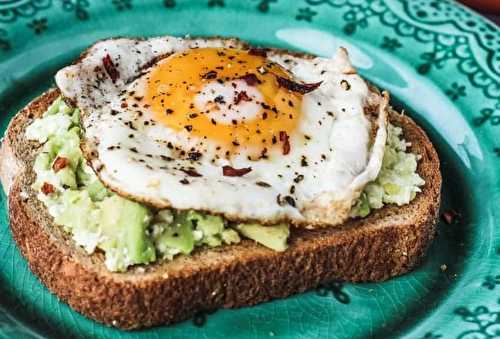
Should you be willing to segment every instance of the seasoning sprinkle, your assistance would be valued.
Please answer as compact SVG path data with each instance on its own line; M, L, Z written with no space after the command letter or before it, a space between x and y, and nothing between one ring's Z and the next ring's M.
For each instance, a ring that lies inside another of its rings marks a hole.
M290 206L295 207L296 207L296 205L295 200L290 196L288 195L284 197L285 200Z
M297 92L301 94L305 94L310 92L318 88L322 83L322 80L321 82L306 84L298 83L289 79L276 75L275 76L280 87L286 88L287 89L293 92Z
M351 86L349 82L346 80L344 79L340 81L340 85L341 85L343 89L347 91L350 90Z
M294 178L294 182L297 183L301 182L304 178L304 175L300 174L298 175Z
M237 169L227 165L222 167L224 176L229 176L233 177L237 176L238 177L243 176L252 171L252 167L242 168Z
M201 177L202 175L195 170L193 169L183 169L185 168L179 170L181 171L188 175L192 177Z
M262 181L258 181L257 183L256 181L256 185L263 187L271 187L271 185L267 183Z
M41 188L41 192L46 195L47 195L51 194L55 192L55 190L54 186L46 182L44 182Z
M113 62L110 55L108 53L102 60L103 65L106 72L114 84L120 75Z
M251 98L247 95L246 91L239 91L241 92L237 92L237 94L235 98L234 99L234 104L238 105L241 101L251 101Z
M290 145L289 138L288 134L284 131L280 131L279 134L279 140L283 143L282 147L282 151L283 155L285 155L289 154L290 150Z
M204 79L208 79L206 80L215 79L217 76L217 72L212 70L213 71L210 71L206 73L201 76Z
M197 151L191 151L193 152L188 152L188 156L189 160L193 161L197 161L198 160L202 157L202 153Z
M261 83L261 82L255 74L251 73L250 73L241 77L240 79L245 81L249 86L254 86Z
M53 163L52 168L56 173L61 170L65 168L69 165L69 159L64 157L60 157L58 156Z

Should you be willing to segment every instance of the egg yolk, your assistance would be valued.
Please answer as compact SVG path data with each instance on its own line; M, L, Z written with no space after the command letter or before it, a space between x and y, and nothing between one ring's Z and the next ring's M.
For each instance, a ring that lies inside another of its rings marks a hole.
M266 149L280 146L280 134L292 135L297 127L301 114L302 95L279 86L277 76L291 79L290 75L279 65L268 60L265 56L245 50L222 48L199 48L173 54L159 62L148 75L145 93L145 103L151 107L155 120L176 131L184 131L196 137L214 142L223 149L234 152L235 148Z

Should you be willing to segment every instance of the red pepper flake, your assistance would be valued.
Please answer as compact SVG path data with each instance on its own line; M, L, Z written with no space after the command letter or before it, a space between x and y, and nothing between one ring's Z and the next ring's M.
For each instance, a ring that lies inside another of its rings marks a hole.
M60 170L61 170L68 166L69 162L69 159L64 157L60 157L58 156L53 163L52 168L56 173Z
M252 171L252 168L250 167L237 169L230 166L223 166L223 175L225 176L236 177L234 176L240 177L238 176L243 176L248 173Z
M261 83L261 82L255 74L251 73L250 73L240 77L240 79L245 81L248 86L254 86Z
M265 57L267 56L267 53L268 49L264 48L251 48L248 50L248 54L251 55Z
M297 92L303 94L309 93L310 92L318 88L322 83L322 81L316 83L312 83L308 84L298 83L286 78L276 75L275 75L278 83L280 87L283 87L293 92Z
M46 182L45 181L41 188L42 193L46 195L47 195L51 194L55 192L55 190L54 186Z
M282 150L283 155L285 155L289 154L290 150L290 146L289 137L285 131L280 131L279 134L279 140L283 143Z
M107 54L102 60L104 68L105 68L106 72L111 79L114 84L119 77L120 76L118 71L113 63L113 62L109 54Z
M202 175L195 170L193 169L182 169L180 170L189 176L194 177L201 177Z
M460 213L452 209L443 213L442 216L443 220L448 224L452 224L456 219L460 217Z
M247 95L246 91L239 91L234 99L234 104L238 105L241 101L251 101L251 98Z

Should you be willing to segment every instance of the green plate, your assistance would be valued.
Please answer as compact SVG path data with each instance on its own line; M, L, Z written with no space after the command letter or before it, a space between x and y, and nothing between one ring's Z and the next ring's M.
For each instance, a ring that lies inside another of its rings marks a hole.
M202 338L212 337L349 338L374 337L437 338L500 338L500 32L498 27L471 11L451 1L345 0L198 0L0 0L0 112L0 125L3 130L14 113L52 84L55 71L70 62L87 46L102 38L124 35L145 36L174 34L237 36L257 44L290 48L328 56L340 45L348 47L355 65L370 80L391 92L396 106L403 107L429 134L440 155L444 180L442 210L457 210L461 216L452 224L440 222L438 236L422 265L410 274L379 284L345 284L334 282L317 290L253 307L198 315L195 319L170 327L162 327L129 333L106 327L80 316L52 295L29 271L10 234L4 195L0 215L0 337L179 337Z

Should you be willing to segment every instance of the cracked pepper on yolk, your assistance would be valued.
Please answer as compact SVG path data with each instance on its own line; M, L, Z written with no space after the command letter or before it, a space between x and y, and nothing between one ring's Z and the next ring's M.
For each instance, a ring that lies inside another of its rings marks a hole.
M301 114L302 95L280 87L276 80L276 75L291 79L284 69L262 56L254 55L248 51L224 48L198 48L171 55L160 62L150 73L146 90L145 103L150 105L156 120L173 129L178 131L187 129L193 136L213 141L225 149L232 149L236 146L262 149L279 146L279 134L281 130L292 136ZM258 114L249 119L240 120L234 123L213 122L207 113L223 114L216 102L204 111L197 110L194 99L208 83L215 82L231 86L231 82L249 74L254 74L260 82L254 85L262 96L264 102L256 102L260 107Z

